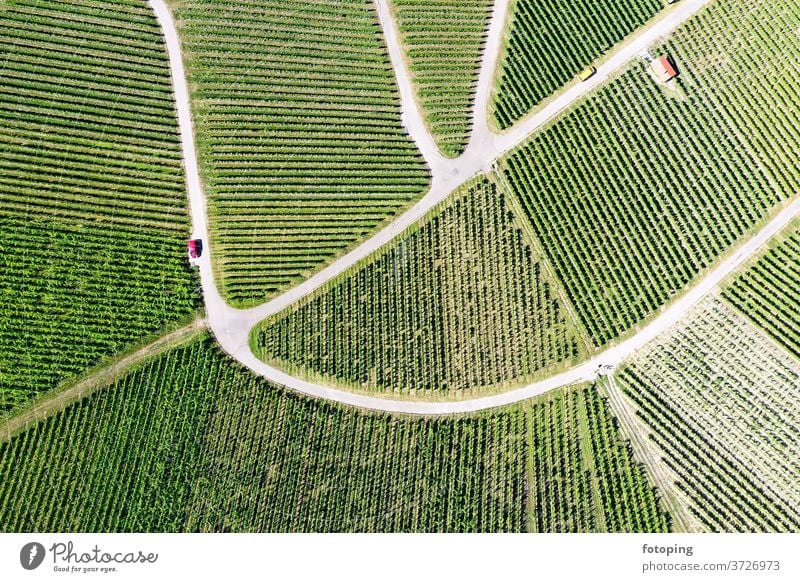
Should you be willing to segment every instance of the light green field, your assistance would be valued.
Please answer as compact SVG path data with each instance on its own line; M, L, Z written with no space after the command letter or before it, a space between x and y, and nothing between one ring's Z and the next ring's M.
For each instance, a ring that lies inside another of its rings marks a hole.
M705 269L768 217L777 204L800 193L800 162L796 152L800 133L800 96L800 37L795 33L800 19L800 5L792 0L760 1L718 0L674 33L668 44L652 51L670 55L681 73L676 87L668 90L655 82L643 61L636 63L501 162L502 179L520 200L545 253L595 344L600 347L631 328L678 294Z
M370 0L315 1L243 0L183 0L171 2L178 22L188 74L202 175L209 198L210 230L219 285L224 296L235 305L258 303L303 279L386 223L427 189L428 172L412 141L400 124L400 99L376 14Z

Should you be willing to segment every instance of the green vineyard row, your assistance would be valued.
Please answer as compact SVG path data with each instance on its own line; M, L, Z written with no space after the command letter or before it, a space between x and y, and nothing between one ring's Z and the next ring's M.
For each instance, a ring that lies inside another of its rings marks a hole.
M768 216L775 206L800 192L800 163L796 146L800 137L800 85L800 38L796 33L800 15L800 5L790 0L765 1L755 6L744 0L719 0L678 30L668 44L653 52L670 54L681 72L676 86L669 89L656 83L644 62L635 63L609 84L500 162L502 179L520 199L534 231L595 344L600 347L629 329L674 297L702 271ZM735 40L744 34L751 40L747 44Z
M485 33L492 7L491 0L392 0L411 74L426 121L437 145L444 155L454 157L462 153L469 137L471 111Z
M545 98L567 83L582 69L601 56L603 52L624 38L656 14L664 5L664 0L635 0L623 2L611 2L607 0L515 0L505 36L505 43L496 75L494 99L491 106L494 123L501 129L506 129L522 118Z
M249 374L222 354L210 339L199 339L142 365L109 387L43 421L0 446L0 522L7 531L523 531L533 522L537 530L662 531L670 524L646 482L642 468L631 461L629 451L594 386L578 387L532 404L465 417L431 418L369 414L289 393ZM572 444L556 454L555 446L564 440ZM575 445L586 440L591 429L591 447ZM570 422L565 425L562 410L569 408ZM582 496L586 486L594 492L588 499Z
M620 382L652 432L651 437L663 453L662 461L677 474L677 486L691 499L690 509L701 523L711 531L765 532L798 531L800 524L800 364L773 345L767 338L717 298L706 301L665 337L636 357L620 374Z
M0 11L0 45L4 59L0 72L0 271L0 417L22 408L38 395L81 372L108 355L118 353L191 314L198 304L198 291L184 255L188 224L181 156L167 60L158 24L145 0L62 2L39 0L9 0Z
M190 84L201 170L209 199L210 222L216 272L223 295L235 305L258 303L303 278L352 246L397 214L425 191L429 174L413 143L401 126L399 96L374 8L369 0L323 1L319 2L264 0L225 1L191 0L174 3Z
M465 391L501 384L520 383L536 373L578 358L584 351L545 264L527 240L502 191L486 179L478 179L448 200L440 209L388 249L330 283L309 298L262 323L253 331L254 350L261 358L300 375L308 375L359 389L424 394L464 395Z
M724 289L724 297L796 357L800 359L800 221L795 221L786 234L781 236L756 262Z

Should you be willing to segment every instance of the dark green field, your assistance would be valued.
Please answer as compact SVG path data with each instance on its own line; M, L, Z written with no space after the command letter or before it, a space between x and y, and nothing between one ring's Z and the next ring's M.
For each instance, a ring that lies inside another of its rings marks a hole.
M26 405L33 398L108 356L122 351L168 326L191 316L197 307L198 291L184 254L189 227L181 156L166 53L157 21L144 0L120 0L113 5L97 0L58 4L39 0L9 0L0 9L0 199L0 418Z
M634 463L595 387L575 388L537 403L468 417L429 418L370 414L300 397L251 376L221 354L210 339L197 339L136 369L108 389L97 392L0 446L0 521L3 531L520 531L597 531L662 530L669 524L639 466Z

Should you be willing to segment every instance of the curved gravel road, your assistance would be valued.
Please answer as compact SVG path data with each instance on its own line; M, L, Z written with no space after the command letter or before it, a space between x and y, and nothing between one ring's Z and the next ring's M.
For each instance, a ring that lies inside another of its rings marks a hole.
M254 372L276 383L305 394L363 408L391 412L434 415L470 412L511 404L569 384L593 379L620 364L623 360L674 324L718 284L800 213L800 199L786 207L760 231L636 334L585 362L564 372L508 392L474 399L443 402L424 402L392 399L354 393L299 379L261 361L250 350L248 340L252 328L265 318L296 302L386 244L426 214L460 185L489 168L498 157L521 142L530 134L587 94L660 38L668 34L712 0L685 0L657 22L626 42L603 64L589 81L573 85L545 106L506 133L496 134L489 129L487 116L493 73L502 45L502 35L510 0L497 0L491 20L476 93L473 130L467 150L457 159L445 159L437 150L414 99L413 89L403 58L399 35L386 0L375 0L377 9L401 95L402 121L430 166L432 177L430 190L417 203L382 230L302 283L264 304L248 309L236 309L227 304L218 291L212 270L205 196L199 175L189 96L179 37L171 14L163 0L148 0L162 28L167 46L183 151L192 224L192 237L204 239L203 258L198 260L208 324L224 351Z

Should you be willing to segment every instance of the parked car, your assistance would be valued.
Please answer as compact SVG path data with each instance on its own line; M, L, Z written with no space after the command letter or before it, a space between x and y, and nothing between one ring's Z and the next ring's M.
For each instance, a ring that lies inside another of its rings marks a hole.
M188 250L190 258L195 259L199 258L202 253L202 239L193 239L188 241Z
M596 72L596 68L592 66L585 68L581 73L579 73L578 77L580 81L585 81L592 77Z

